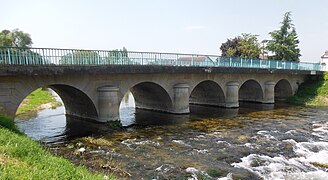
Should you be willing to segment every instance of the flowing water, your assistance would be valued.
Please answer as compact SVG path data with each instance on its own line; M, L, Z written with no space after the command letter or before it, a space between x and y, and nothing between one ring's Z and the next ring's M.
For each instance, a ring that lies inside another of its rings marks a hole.
M191 115L174 115L133 109L133 99L131 95L123 100L120 109L120 117L125 128L118 130L109 130L106 125L101 125L65 117L64 108L48 109L40 112L37 118L26 121L16 120L19 128L32 138L45 143L57 154L65 157L77 164L83 164L89 168L105 172L110 171L128 178L137 179L255 179L328 179L328 108L295 107L284 104L269 105L242 103L240 108L231 109L196 106L191 106ZM87 150L81 155L76 153L81 146ZM115 171L114 166L118 166Z

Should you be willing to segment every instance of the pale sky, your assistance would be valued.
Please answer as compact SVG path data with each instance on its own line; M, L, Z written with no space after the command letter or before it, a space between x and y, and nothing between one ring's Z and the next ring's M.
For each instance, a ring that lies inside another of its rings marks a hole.
M75 48L82 49L101 49L106 50L119 49L125 46L128 50L141 51L195 53L220 55L219 46L228 39L245 33L258 34L260 41L269 38L268 32L279 29L284 12L292 11L292 19L299 37L302 61L318 62L321 56L328 47L328 0L322 0L160 0L72 0L0 0L0 30L18 28L30 34L34 43L33 47Z

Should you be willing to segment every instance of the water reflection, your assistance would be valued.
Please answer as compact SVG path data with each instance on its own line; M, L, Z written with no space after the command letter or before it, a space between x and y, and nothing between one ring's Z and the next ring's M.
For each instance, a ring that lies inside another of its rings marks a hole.
M37 117L29 120L21 120L17 119L15 120L18 127L18 128L28 136L35 140L41 141L45 143L61 141L65 140L66 136L66 122L65 113L64 115L65 110L63 106L62 106L55 109L46 109L39 112Z
M136 120L135 115L136 112L135 107L135 101L133 96L131 92L129 91L124 95L123 99L120 104L120 109L119 111L120 115L120 119L123 126L131 126L129 125L135 124Z

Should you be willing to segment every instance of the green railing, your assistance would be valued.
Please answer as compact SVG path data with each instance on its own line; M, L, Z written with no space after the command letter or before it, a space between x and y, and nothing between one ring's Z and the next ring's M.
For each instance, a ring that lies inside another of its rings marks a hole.
M28 48L6 47L0 47L0 64L31 65L107 65L113 64L118 65L151 65L174 66L194 66L217 67L230 67L253 68L278 69L291 69L300 70L323 71L325 66L315 63L296 62L273 60L249 59L234 57L224 57L212 55L190 54L167 53L145 52L119 51L95 50L64 49L44 48Z

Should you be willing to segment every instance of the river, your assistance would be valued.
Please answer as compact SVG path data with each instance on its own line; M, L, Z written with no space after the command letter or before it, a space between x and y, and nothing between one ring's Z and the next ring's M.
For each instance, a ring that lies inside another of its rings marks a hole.
M120 117L124 128L120 130L109 130L106 125L101 125L70 118L64 115L64 108L48 109L41 111L36 118L25 121L16 119L17 126L30 137L43 143L54 153L64 157L76 164L82 164L90 169L103 172L111 172L125 178L140 179L217 179L225 180L234 179L314 179L323 180L328 178L328 168L323 166L328 164L328 108L293 106L281 103L270 105L246 103L241 103L240 108L232 109L196 106L191 106L191 115L176 115L138 110L134 109L133 96L128 96L122 101L120 109ZM76 154L81 147L87 149L81 154Z

